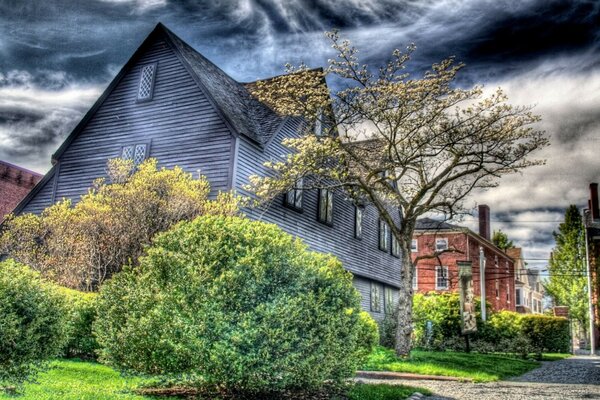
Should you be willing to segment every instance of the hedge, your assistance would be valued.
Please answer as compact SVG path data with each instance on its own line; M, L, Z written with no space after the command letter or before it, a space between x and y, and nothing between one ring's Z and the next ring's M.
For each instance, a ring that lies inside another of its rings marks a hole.
M97 293L86 292L82 292L66 288L61 288L61 292L66 300L66 308L67 318L66 323L67 341L63 349L63 355L66 357L75 357L85 359L95 359L98 348L98 344L93 334L92 327L97 315L95 302L97 297Z
M59 291L58 287L43 280L39 274L22 264L17 263L12 260L0 262L0 388L18 385L33 378L38 370L45 365L46 361L52 357L59 355L66 339L64 306L65 302Z
M376 323L360 312L360 296L352 284L352 277L334 257L309 251L304 244L273 225L235 217L204 216L178 225L171 230L158 236L136 268L126 268L103 286L98 301L98 319L94 327L101 349L101 360L126 371L155 375L165 378L184 377L192 383L235 393L266 393L290 389L315 390L326 381L341 382L352 376L364 356L376 342Z

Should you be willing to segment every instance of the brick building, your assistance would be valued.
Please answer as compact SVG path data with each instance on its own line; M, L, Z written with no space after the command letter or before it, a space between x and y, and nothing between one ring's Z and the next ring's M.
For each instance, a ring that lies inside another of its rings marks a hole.
M458 262L465 261L472 261L473 287L476 296L480 296L480 254L483 253L486 298L493 310L506 310L515 311L515 278L514 261L505 252L494 245L490 238L490 212L488 206L483 205L479 206L479 235L467 228L426 218L418 221L413 238L412 249L413 260L420 256L425 257L440 253L437 257L419 259L417 263L413 281L413 287L416 292L424 293L433 291L438 292L458 291Z
M0 160L0 223L4 218L4 216L12 212L15 207L30 191L41 179L42 175L37 173Z
M600 341L600 309L599 305L600 291L600 281L599 277L600 271L600 211L598 189L598 183L592 183L589 185L590 197L588 201L588 209L584 210L583 220L586 231L587 245L589 260L589 270L592 299L592 307L594 331L594 340L596 349Z

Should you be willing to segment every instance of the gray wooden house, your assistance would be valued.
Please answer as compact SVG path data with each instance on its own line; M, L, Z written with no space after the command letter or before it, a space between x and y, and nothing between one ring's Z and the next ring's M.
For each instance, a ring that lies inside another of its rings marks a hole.
M263 162L282 156L288 151L280 144L283 138L300 134L302 122L297 119L280 117L249 94L248 84L237 82L162 25L158 24L51 158L53 167L15 209L17 213L38 213L61 198L70 198L75 201L88 190L94 179L104 175L107 160L118 157L131 158L136 164L148 157L156 158L162 166L171 167L177 165L190 172L200 172L208 178L213 192L235 190L242 193L250 175L266 173ZM401 263L388 228L380 222L376 210L370 207L357 207L338 193L313 190L297 190L282 196L266 210L244 210L249 217L277 224L287 232L302 238L314 250L334 254L355 277L355 284L363 297L363 307L380 320L396 299Z

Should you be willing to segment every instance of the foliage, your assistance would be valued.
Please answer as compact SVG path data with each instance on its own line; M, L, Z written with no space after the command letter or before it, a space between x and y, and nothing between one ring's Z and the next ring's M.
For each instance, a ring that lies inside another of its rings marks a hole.
M28 383L24 385L22 395L17 398L20 400L143 400L152 398L130 393L143 381L139 378L122 376L116 371L100 364L75 360L55 360L50 365L49 369L39 374L36 383ZM14 396L0 394L0 399L15 399Z
M86 359L95 359L98 345L92 331L92 325L97 316L95 300L98 294L81 292L66 288L61 288L61 292L66 299L67 325L67 335L68 339L63 350L63 354L67 357L76 357Z
M502 230L498 230L493 232L492 241L497 247L503 250L505 250L510 249L515 247L513 241L508 239L508 237Z
M387 371L402 372L431 375L451 376L472 379L477 382L494 381L522 374L539 366L538 362L497 355L472 353L461 353L449 351L438 352L413 350L409 358L402 358L395 355L393 350L379 347L369 357L360 369L374 371Z
M352 285L352 277L334 257L308 251L306 246L274 225L233 217L204 216L189 222L182 222L168 232L158 235L137 268L126 268L102 287L98 303L99 317L94 328L101 347L101 359L124 370L168 377L182 377L195 384L235 392L254 393L299 388L306 390L319 387L326 380L339 382L352 375L365 352L361 346L370 345L374 335L361 315L359 294Z
M0 262L0 388L19 384L32 379L36 372L49 358L59 354L65 341L64 318L64 301L56 286L42 280L39 273L33 271L27 267L12 260Z
M528 338L534 347L535 351L541 356L541 352L547 352L568 353L571 349L569 321L565 318L545 316L543 315L524 315L521 319L521 329L524 336Z
M362 311L360 313L358 322L360 331L357 334L358 344L357 342L359 356L364 358L378 345L380 340L379 327L376 321L372 318L368 312Z
M584 332L588 332L588 302L586 272L585 243L584 227L581 214L575 205L571 205L566 209L564 222L559 225L558 232L553 232L556 245L551 254L548 266L549 279L544 286L547 293L552 299L555 306L568 306L570 315Z
M405 53L395 49L389 62L375 69L360 63L357 50L332 31L328 36L337 55L325 70L309 70L304 64L297 68L288 66L289 74L257 83L254 94L281 114L305 117L307 134L297 138L286 139L284 143L292 152L284 159L266 163L272 170L268 177L251 176L252 188L259 198L269 201L282 192L289 190L300 177L306 177L303 189L322 188L341 189L355 201L373 204L402 249L404 267L400 279L396 349L399 354L408 354L411 346L412 326L412 263L410 247L416 220L425 213L440 213L450 218L466 212L465 200L472 190L496 186L500 177L544 162L531 157L531 153L549 144L546 135L530 126L540 119L527 107L511 106L501 89L484 98L482 87L462 88L453 82L463 65L448 59L436 64L420 79L412 79L405 70L414 49L411 45ZM338 90L330 94L324 83L327 75L335 79ZM400 209L401 219L395 218Z
M413 301L414 331L414 339L415 345L423 348L438 349L448 349L461 350L466 346L461 334L460 298L458 293L433 293L423 294L419 293L414 295ZM475 301L478 331L484 330L480 315L480 301L477 297ZM431 329L428 333L427 325L429 320L431 324ZM479 333L471 336L476 338Z
M0 253L5 253L39 271L45 276L64 286L85 291L96 290L100 284L127 263L136 263L144 248L156 233L167 229L178 221L192 218L201 214L236 214L236 200L230 195L222 195L218 201L212 202L207 199L209 184L202 175L197 180L177 166L172 169L158 168L156 159L145 160L133 173L131 161L116 159L109 162L107 171L110 183L103 179L98 179L88 193L74 206L70 200L63 200L48 208L39 216L31 214L8 218L4 223L5 232L0 239Z

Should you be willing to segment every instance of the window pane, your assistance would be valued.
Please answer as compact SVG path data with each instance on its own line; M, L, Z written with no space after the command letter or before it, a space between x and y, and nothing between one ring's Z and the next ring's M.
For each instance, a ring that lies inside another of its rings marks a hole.
M448 244L447 239L436 239L436 250L439 251L447 250L448 246Z
M391 287L386 286L384 290L385 292L385 310L386 314L393 314L395 307L395 305L393 295L393 291Z
M417 243L417 239L412 239L411 244L411 251L413 252L417 252L418 250Z
M134 159L134 165L138 165L142 163L146 157L146 144L135 145L135 151L133 161Z
M395 237L392 237L392 254L395 256L399 256L400 254L399 243ZM391 231L390 234L391 236Z
M121 159L128 160L133 159L134 146L124 146L122 149Z
M327 190L327 202L326 217L326 221L331 224L333 222L332 218L333 212L333 193L331 190Z
M362 227L363 209L359 207L355 206L355 237L358 238L362 238Z
M418 275L418 271L416 267L417 266L413 266L413 272L412 283L412 287L413 289L417 289L418 287L418 278L417 273Z
M151 64L143 67L141 72L139 88L138 93L138 100L150 99L152 95L154 83L155 69L155 64Z
M371 311L378 312L382 311L381 310L381 296L380 289L379 285L373 282L371 282Z

